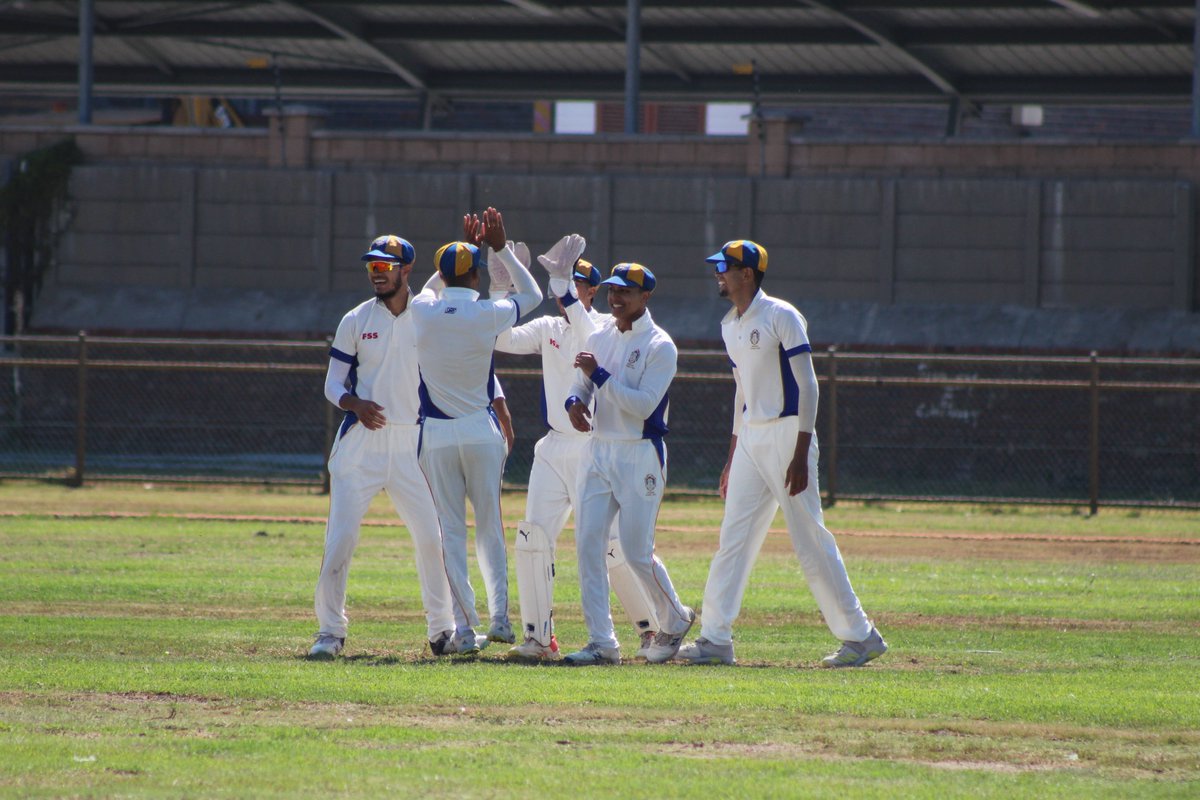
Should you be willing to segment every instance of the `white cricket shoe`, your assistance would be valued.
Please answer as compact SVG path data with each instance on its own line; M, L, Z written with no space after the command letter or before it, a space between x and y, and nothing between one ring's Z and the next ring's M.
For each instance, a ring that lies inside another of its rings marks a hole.
M828 668L853 667L861 666L882 655L888 650L888 646L876 628L872 627L871 631L866 640L859 642L844 642L838 650L822 659L821 666Z
M556 637L552 634L549 645L543 645L532 637L526 637L522 644L511 648L508 653L508 657L516 660L539 661L559 660L561 656Z
M337 656L344 648L345 637L337 637L330 634L318 633L316 636L315 642L309 652L308 657L314 659L331 659Z
M684 638L694 624L696 619L695 611L690 608L684 607L688 614L688 626L678 633L670 634L660 631L655 635L654 640L646 650L646 660L650 663L663 663L673 658L679 650Z
M650 647L653 643L655 638L656 632L648 629L640 634L640 645L635 654L635 658L640 659L646 659Z
M472 628L466 628L454 637L452 644L447 646L447 653L468 654L474 654L480 652L489 642L488 638L483 635L477 635ZM448 649L452 645L453 649Z
M508 618L498 617L493 619L487 636L488 642L499 642L511 644L515 642L515 634Z
M732 665L736 664L733 645L718 645L713 643L705 638L700 637L695 642L682 646L674 658L693 664L717 664Z
M619 648L606 647L593 643L588 643L579 651L565 656L564 663L570 666L604 665L606 664L617 665L621 663Z

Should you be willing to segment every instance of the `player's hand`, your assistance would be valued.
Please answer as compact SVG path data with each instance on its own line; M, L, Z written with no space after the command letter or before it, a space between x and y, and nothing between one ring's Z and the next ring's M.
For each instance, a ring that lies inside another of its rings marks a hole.
M582 370L586 376L590 378L599 365L594 355L589 352L584 351L577 354L574 361L574 366Z
M592 428L591 424L587 421L592 416L586 404L576 400L568 410L569 417L572 424L575 429L581 432L590 432Z
M571 281L575 264L583 253L586 247L586 241L584 237L578 234L570 234L563 237L546 253L538 256L538 261L547 271L552 279Z
M359 421L369 430L378 430L386 424L386 418L383 413L384 407L372 401L354 398L346 404L350 406L348 410L355 414Z
M808 466L807 457L794 457L789 465L785 474L785 486L790 496L794 496L804 491L808 484Z
M730 467L730 463L727 462L720 475L719 484L719 495L722 500L725 500L727 496L729 477Z
M501 213L493 207L488 207L484 213L482 221L483 228L481 240L489 245L493 251L500 252L505 246L507 241L505 227Z
M482 240L482 223L477 215L466 214L463 218L463 241L478 246Z

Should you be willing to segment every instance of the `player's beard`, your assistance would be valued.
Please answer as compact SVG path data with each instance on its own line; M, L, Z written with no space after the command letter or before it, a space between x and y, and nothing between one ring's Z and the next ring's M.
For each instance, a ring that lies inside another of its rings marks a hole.
M375 291L377 300L386 301L392 299L398 292L400 287L397 283L389 288L376 287Z

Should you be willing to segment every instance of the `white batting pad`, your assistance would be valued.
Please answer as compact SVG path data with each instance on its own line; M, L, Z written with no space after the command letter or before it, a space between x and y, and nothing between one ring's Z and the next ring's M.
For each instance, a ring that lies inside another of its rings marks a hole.
M553 631L553 611L552 600L554 577L553 548L549 539L541 527L523 520L518 523L518 532L516 546L516 567L520 610L525 636L531 637L544 646L550 646Z

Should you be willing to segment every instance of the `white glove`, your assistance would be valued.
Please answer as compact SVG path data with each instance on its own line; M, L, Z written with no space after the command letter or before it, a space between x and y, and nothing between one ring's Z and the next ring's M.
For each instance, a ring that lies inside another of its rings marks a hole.
M517 243L508 242L507 244L514 253L517 259L526 269L530 269L531 255L528 246L523 242L515 242Z
M586 247L586 240L580 234L570 234L562 238L546 253L538 256L539 263L546 268L552 279L571 281L574 265L583 253Z
M548 297L560 299L569 294L574 298L578 300L578 293L576 288L574 282L559 278L550 278L548 285Z
M490 294L507 292L512 282L507 268L499 257L489 257L487 261L488 271L490 280L489 289ZM514 244L511 240L506 243L506 249L513 250Z

